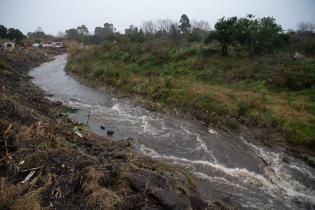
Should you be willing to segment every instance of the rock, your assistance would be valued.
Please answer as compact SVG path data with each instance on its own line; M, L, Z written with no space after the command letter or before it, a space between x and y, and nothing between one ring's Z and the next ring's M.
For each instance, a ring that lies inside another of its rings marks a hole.
M112 136L114 133L114 131L110 130L108 130L107 133L107 135Z
M105 127L102 125L100 125L100 129L105 130Z
M166 186L166 182L165 178L161 176L145 170L139 170L132 172L127 178L131 187L140 192L145 192L143 191L158 189L165 188Z
M58 101L57 101L53 103L57 106L61 106L62 104L62 102Z
M200 210L209 209L210 205L211 205L211 204L202 199L201 198L194 195L190 197L190 199L191 205L194 210ZM210 208L211 209L216 209L214 208Z
M295 52L294 57L295 60L301 60L305 58L306 57L302 54L298 52Z
M156 198L160 203L162 206L168 209L177 210L186 210L191 209L191 207L190 202L188 197L182 193L177 191L176 191L156 190L151 192L152 197Z

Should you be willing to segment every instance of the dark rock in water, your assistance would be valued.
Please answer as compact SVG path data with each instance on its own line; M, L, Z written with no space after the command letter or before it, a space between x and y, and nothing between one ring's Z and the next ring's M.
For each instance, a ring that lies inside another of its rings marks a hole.
M57 101L53 103L56 105L59 106L63 105L62 104L62 102L58 101Z
M108 132L107 130L107 135L112 136L114 133L114 131L110 130Z
M102 125L100 125L100 128L103 130L105 130L105 127Z
M73 107L72 112L74 112L74 113L79 111L81 109L75 108L74 109Z

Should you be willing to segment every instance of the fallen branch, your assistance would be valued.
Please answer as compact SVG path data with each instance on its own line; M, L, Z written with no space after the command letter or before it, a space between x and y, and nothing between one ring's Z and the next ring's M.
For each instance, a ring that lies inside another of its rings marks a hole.
M8 127L4 133L4 136L10 131L12 127L12 122Z
M37 171L31 171L25 178L23 181L20 182L23 184L29 180L35 173Z
M34 171L41 169L43 167L35 167L37 168L33 168L22 170L21 171L21 172Z

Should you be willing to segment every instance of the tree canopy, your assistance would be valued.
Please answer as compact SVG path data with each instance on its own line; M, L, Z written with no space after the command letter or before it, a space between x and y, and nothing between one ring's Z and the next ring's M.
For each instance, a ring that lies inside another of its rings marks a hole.
M187 15L185 14L184 13L181 17L181 18L179 22L179 27L182 33L185 34L189 33L191 26L190 21Z
M237 43L246 46L249 50L250 54L253 55L258 54L262 52L268 52L280 46L284 38L283 30L281 26L277 24L275 19L272 17L255 18L255 16L250 14L243 18L231 17L226 19L225 17L219 19L215 25L215 31L211 33L207 40L208 42L212 40L218 40L221 46L222 55L227 55L229 46Z

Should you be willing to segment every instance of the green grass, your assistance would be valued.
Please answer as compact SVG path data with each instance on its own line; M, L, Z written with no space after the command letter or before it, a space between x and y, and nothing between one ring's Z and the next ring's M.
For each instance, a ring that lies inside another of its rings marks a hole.
M315 145L315 87L311 87L315 82L315 58L309 58L299 61L293 60L290 52L281 52L271 55L264 55L254 58L247 56L241 49L237 49L228 56L220 57L216 46L206 46L202 44L187 44L175 45L170 42L148 41L141 44L124 41L119 41L114 43L104 43L99 46L85 50L71 57L67 66L67 70L91 80L96 80L105 85L113 86L123 91L144 96L148 99L170 106L179 108L194 115L199 119L216 126L225 126L236 129L240 123L253 127L267 129L282 132L284 137L291 143L310 145Z

